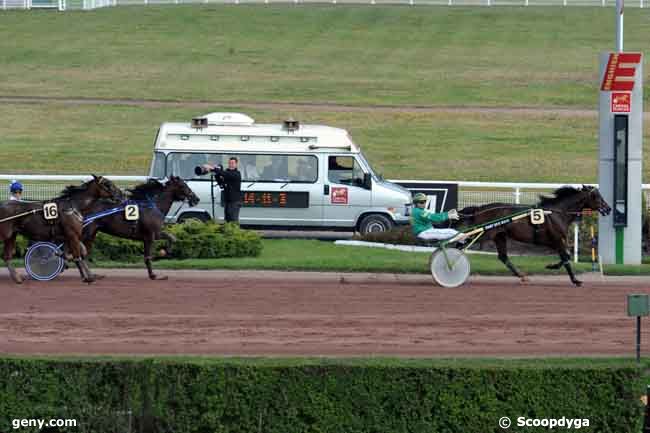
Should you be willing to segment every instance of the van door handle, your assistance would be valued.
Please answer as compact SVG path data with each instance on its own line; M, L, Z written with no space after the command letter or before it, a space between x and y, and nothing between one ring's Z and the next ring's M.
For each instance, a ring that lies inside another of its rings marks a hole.
M324 195L329 195L330 190L330 186L328 185L324 185Z

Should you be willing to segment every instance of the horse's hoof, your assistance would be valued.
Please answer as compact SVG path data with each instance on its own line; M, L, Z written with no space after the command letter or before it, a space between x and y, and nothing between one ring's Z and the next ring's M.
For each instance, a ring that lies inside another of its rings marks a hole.
M95 282L95 278L94 277L90 277L88 278L84 278L83 281L84 282L88 284L90 284L94 282Z
M106 276L102 274L95 274L91 277L96 281L97 280L101 280L105 278Z
M150 277L150 279L155 280L168 280L168 276L158 276L154 274L151 274Z
M16 276L13 280L15 284L21 284L25 281L24 280L22 277L18 276Z
M583 282L579 280L574 280L573 283L576 287L581 287L583 284Z
M520 283L525 284L529 283L530 282L530 278L529 280L528 276L523 276L521 277L520 278Z

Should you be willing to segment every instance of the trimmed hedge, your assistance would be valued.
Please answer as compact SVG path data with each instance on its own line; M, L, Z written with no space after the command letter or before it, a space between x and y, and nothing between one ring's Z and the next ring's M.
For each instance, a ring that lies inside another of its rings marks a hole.
M167 258L181 259L196 258L212 258L235 257L257 256L261 253L263 246L261 238L256 232L242 229L237 224L218 224L210 222L206 223L189 220L183 223L166 226L165 230L173 235L177 240L173 245L171 251L167 251ZM98 232L91 254L91 259L124 262L139 262L143 260L143 251L144 247L142 241L133 241ZM23 258L27 248L27 240L19 236L17 240L16 257ZM166 241L157 241L153 249L154 255L166 246Z
M639 432L643 422L638 369L623 367L554 367L447 367L421 361L416 365L388 365L321 361L305 364L287 361L208 362L139 360L77 361L34 359L1 359L0 364L0 431L10 431L12 418L77 418L80 426L61 431L101 433L128 432L129 422L137 432L255 432L278 433L316 432L349 433L376 432L501 433L497 420L504 416L511 417L516 432L516 417L589 419L590 425L581 431L604 433ZM526 432L548 432L547 428L527 427Z

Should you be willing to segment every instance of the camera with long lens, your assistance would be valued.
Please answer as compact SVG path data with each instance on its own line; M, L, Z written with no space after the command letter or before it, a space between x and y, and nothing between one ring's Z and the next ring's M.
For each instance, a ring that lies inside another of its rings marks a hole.
M223 170L223 169L222 165L213 166L209 164L205 164L197 166L196 166L194 171L197 176L201 176L213 172L217 170ZM220 187L223 187L223 179L221 176L217 176L216 180Z
M215 170L217 168L213 166L208 164L204 164L195 167L194 171L197 176L200 176L205 175Z

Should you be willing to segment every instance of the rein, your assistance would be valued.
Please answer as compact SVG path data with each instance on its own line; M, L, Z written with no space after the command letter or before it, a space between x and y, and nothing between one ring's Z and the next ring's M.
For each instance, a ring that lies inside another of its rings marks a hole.
M32 215L43 211L42 207L37 209L34 209L30 211L25 212L8 217L1 219L0 222L1 223L15 219L23 217L28 215Z

